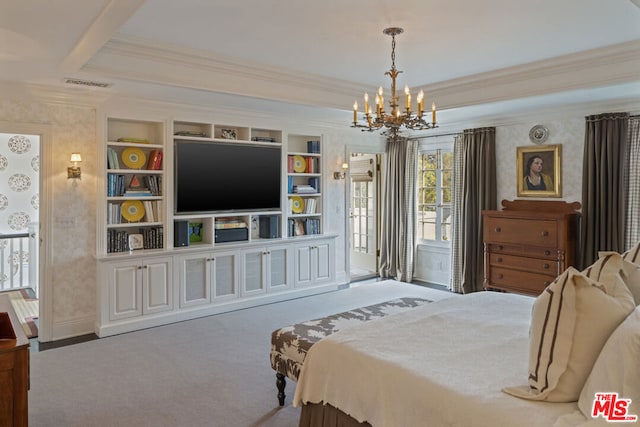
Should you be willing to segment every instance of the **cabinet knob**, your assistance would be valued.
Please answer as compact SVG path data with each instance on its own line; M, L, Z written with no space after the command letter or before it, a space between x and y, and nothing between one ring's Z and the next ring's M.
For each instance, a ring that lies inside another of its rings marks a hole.
M541 234L541 236L545 237L549 235L549 232L547 231L542 231Z
M141 270L143 267L142 266L138 266L137 269Z
M544 253L547 257L548 256L551 254L551 251L547 250L545 250Z
M497 277L498 279L502 279L504 277L503 274L498 274Z
M495 260L499 263L502 263L503 261L504 260L500 257L499 257Z
M498 245L497 248L499 250L503 250L504 247L502 245Z
M543 263L543 268L545 269L549 269L550 267L550 265L546 263L544 265Z
M148 267L148 265L143 265L142 268L147 269Z
M496 232L501 232L501 228L499 227L497 227L493 230Z

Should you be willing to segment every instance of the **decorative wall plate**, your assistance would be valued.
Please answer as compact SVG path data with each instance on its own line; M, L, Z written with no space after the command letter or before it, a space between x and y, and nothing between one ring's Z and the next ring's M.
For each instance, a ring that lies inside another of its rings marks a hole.
M548 129L541 125L536 125L531 128L529 133L529 137L532 142L536 144L541 144L547 140L548 136Z
M302 213L304 209L304 201L301 197L297 196L295 196L291 197L292 212L295 213Z
M131 201L126 201L122 203L121 208L121 216L129 222L138 222L144 217L145 211L142 201L137 200Z
M122 151L122 158L123 162L128 168L133 169L138 169L143 167L146 163L146 155L141 149L133 147L129 147Z
M306 162L303 156L295 155L293 160L294 164L293 163L293 168L295 172L301 173L305 172L306 166Z

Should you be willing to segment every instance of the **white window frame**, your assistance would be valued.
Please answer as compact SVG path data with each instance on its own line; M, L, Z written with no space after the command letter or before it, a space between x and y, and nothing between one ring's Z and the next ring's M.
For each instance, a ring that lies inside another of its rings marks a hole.
M421 231L423 226L420 222L419 203L419 199L418 195L421 190L421 171L417 167L416 199L416 206L418 210L416 217L417 243L422 244L450 246L450 239L442 240L442 229L442 200L442 172L441 163L436 170L436 239L423 239ZM453 153L453 142L449 140L446 142L422 142L419 147L418 156L429 154L439 151L449 152ZM419 165L419 160L417 160Z

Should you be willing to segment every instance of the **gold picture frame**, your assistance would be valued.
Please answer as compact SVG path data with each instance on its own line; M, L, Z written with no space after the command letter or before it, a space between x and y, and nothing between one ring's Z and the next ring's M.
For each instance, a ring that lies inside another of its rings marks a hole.
M561 145L536 146L529 146L517 147L517 197L562 197L562 192ZM534 170L530 170L533 166Z

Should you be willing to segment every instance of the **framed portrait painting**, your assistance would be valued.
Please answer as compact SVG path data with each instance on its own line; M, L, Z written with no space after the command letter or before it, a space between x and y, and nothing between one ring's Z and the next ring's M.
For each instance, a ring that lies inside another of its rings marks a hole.
M547 146L531 146L517 147L517 197L562 197L561 186L561 145L549 145Z

